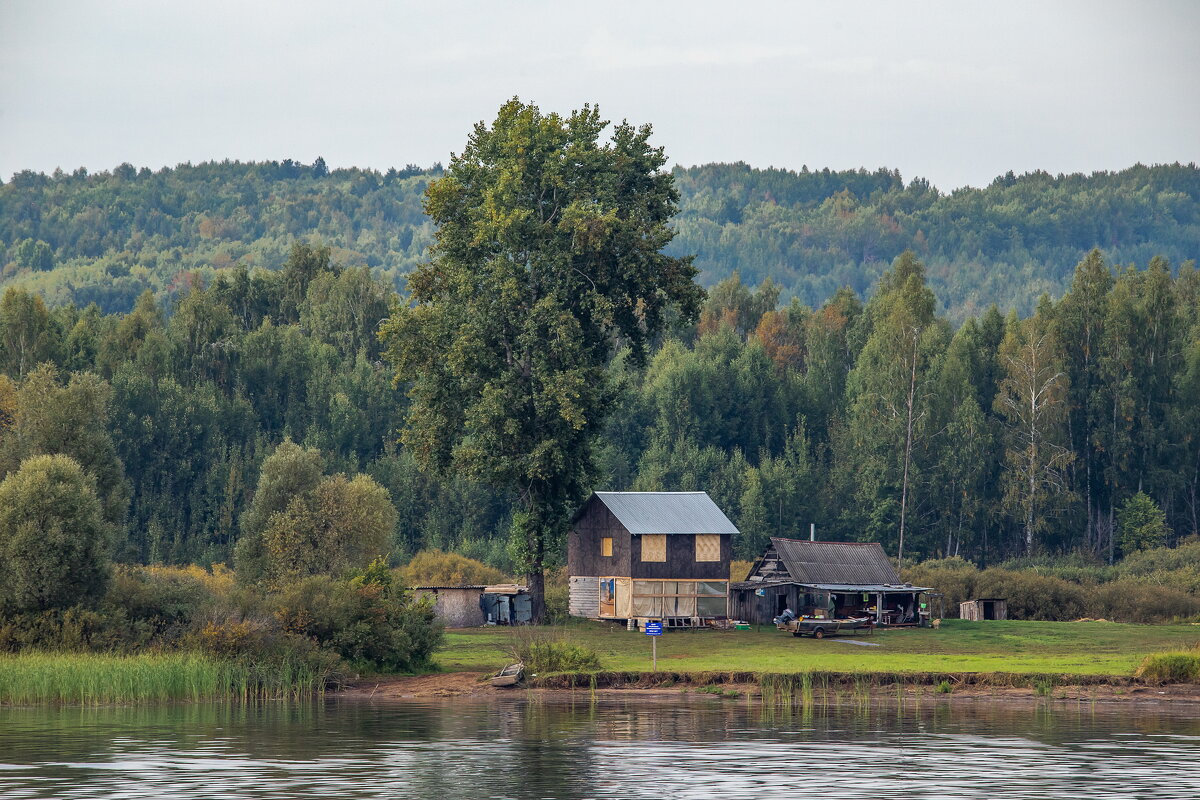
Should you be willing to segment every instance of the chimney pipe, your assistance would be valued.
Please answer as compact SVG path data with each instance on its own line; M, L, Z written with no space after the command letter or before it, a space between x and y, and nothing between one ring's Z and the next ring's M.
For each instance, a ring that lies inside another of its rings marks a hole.
M810 523L810 541L815 541L815 523Z

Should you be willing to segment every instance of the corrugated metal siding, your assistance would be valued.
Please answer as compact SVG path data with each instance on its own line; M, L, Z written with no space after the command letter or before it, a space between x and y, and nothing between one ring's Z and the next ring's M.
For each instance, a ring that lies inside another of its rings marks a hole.
M738 530L705 492L598 492L594 495L605 505L629 532L636 535L649 534L739 534Z
M599 618L599 599L598 576L571 576L569 580L569 616L593 619Z
M772 538L772 544L793 580L805 584L878 585L900 583L899 577L879 543L842 543Z

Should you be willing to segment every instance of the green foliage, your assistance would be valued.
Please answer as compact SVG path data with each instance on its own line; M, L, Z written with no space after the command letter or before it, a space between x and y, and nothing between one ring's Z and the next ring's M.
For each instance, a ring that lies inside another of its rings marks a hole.
M1200 683L1200 653L1194 649L1189 651L1158 653L1146 656L1135 673L1136 677L1148 682L1161 684L1170 683Z
M459 553L508 572L562 561L564 519L590 489L706 489L742 530L736 555L754 559L770 535L803 536L814 521L825 539L878 541L897 554L903 518L905 561L953 555L1068 581L1090 591L1120 575L1131 584L1200 593L1200 559L1132 549L1200 533L1200 274L1185 259L1196 255L1197 168L1172 164L1084 176L1008 175L986 188L945 194L892 172L755 170L740 164L662 171L661 154L639 129L621 127L601 141L594 110L559 118L513 103L470 141L422 210L423 194L442 170L365 171L285 163L183 165L175 169L47 176L24 172L0 190L0 476L37 454L70 455L91 476L122 563L230 562L252 583L276 570L339 569L382 554L394 565L427 548ZM397 518L377 551L268 564L263 535L276 513L275 543L317 536L351 490L326 485L330 508L318 508L316 487L333 474L368 474L386 491ZM406 324L424 335L410 350L424 398L409 405L375 335L403 286L415 293ZM75 639L131 641L161 623L121 621L95 608L69 609ZM1122 545L1121 505L1141 492L1162 511L1148 542ZM1041 338L1051 365L1036 429L1019 413L1036 382L1018 380ZM700 304L686 260L692 253L711 292L696 326L688 321ZM429 423L427 440L393 441L406 416ZM953 571L926 581L967 596L968 574ZM291 478L269 459L283 441L298 450ZM1085 611L1092 616L1141 613L1114 598ZM1187 612L1165 597L1154 619ZM432 457L456 465L453 475L426 470ZM573 477L561 484L538 483L565 466ZM418 270L439 223L434 261Z
M0 610L35 611L64 608L95 597L102 593L108 579L108 551L112 532L103 519L94 482L73 459L62 455L32 457L0 483Z
M351 662L371 669L412 672L429 667L432 653L442 640L442 627L434 618L432 606L427 600L410 600L401 588L392 585L386 571L381 575L376 571L353 579L340 581L324 576L312 576L289 585L277 596L278 616L287 632L308 638L330 649Z
M1142 623L1156 623L1175 620L1194 619L1200 614L1200 596L1189 593L1176 586L1160 585L1124 580L1117 580L1096 586L1089 594L1090 615L1097 618Z
M361 474L351 479L338 475L324 478L310 491L293 497L285 509L271 515L262 534L268 573L276 579L315 574L340 574L349 569L364 567L376 556L388 550L397 515L386 491L369 477Z
M436 549L419 551L406 565L400 568L399 573L406 586L418 586L490 585L505 582L506 576L502 572L476 560L454 553L449 553Z
M317 449L303 449L286 439L264 462L253 501L242 519L242 537L236 553L239 577L246 581L317 574L340 574L349 569L365 567L375 557L389 551L397 517L387 490L363 473L350 478L340 474L323 478L323 459Z
M547 554L560 548L565 519L590 486L593 443L613 405L606 370L615 338L627 342L637 362L677 307L685 319L696 315L702 291L693 281L691 259L661 253L674 235L667 224L678 203L662 150L649 145L650 126L616 125L608 142L599 139L608 124L588 105L566 118L514 100L504 105L492 125L478 124L463 151L454 157L444 177L429 185L426 208L438 227L431 260L410 274L411 306L396 305L380 332L398 381L408 383L410 401L403 440L425 469L474 477L516 494L517 508L512 519L512 559L530 575L535 618L543 616L541 575Z
M524 664L526 671L541 675L546 673L576 671L597 671L602 669L599 654L591 647L570 641L560 632L545 632L527 628L518 628L512 633L511 656L518 662Z
M1127 500L1119 510L1117 520L1119 542L1122 553L1129 554L1148 549L1162 546L1166 539L1168 530L1164 513L1153 500L1143 492L1138 492Z

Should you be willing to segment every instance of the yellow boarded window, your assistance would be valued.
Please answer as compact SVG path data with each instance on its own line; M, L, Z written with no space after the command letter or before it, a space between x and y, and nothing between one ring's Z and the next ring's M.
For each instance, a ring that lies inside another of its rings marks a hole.
M721 553L720 536L713 534L697 534L695 537L695 546L696 554L695 558L697 562L721 561Z
M601 555L605 557L611 557L613 554L613 539L610 537L603 537L601 540Z
M644 562L666 562L666 534L656 534L654 535L641 535L641 560Z

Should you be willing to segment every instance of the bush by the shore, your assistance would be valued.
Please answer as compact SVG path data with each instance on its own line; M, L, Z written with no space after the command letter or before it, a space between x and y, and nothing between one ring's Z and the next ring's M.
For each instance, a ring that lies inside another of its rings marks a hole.
M103 654L119 660L94 673L121 682L126 670L153 665L152 673L179 674L180 664L224 663L238 680L203 679L201 685L233 688L211 690L223 696L282 694L340 683L358 671L413 671L426 668L442 634L428 601L412 599L381 561L358 574L342 578L315 576L281 586L239 584L226 568L116 567L105 595L96 603L42 611L11 612L0 617L0 653L18 654L25 678L43 686L39 672L57 670L65 659ZM63 692L48 689L34 693L52 699ZM153 659L177 657L183 661L158 662ZM168 686L174 678L164 677L162 682Z
M1137 678L1153 683L1200 683L1200 648L1187 651L1180 651L1151 654L1143 660L1135 674Z
M1187 541L1175 548L1152 548L1131 555L1114 567L1079 555L1015 560L982 570L960 557L927 561L903 570L903 579L915 585L934 587L943 594L944 616L957 618L960 602L981 597L1007 598L1010 619L1061 621L1089 618L1126 622L1155 623L1200 618L1200 541Z

